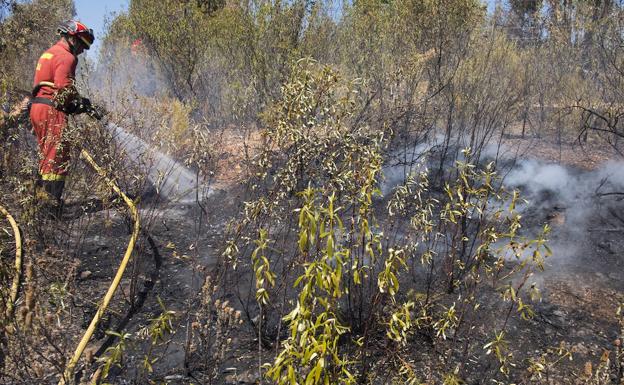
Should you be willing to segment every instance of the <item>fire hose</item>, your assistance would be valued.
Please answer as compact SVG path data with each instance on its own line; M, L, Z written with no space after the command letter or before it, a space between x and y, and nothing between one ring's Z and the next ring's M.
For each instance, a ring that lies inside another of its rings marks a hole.
M133 201L124 194L118 186L94 160L93 158L86 150L82 149L80 154L89 164L124 201L129 209L134 222L132 234L122 260L119 266L116 274L100 305L78 345L72 357L66 365L63 375L59 381L59 385L64 385L71 379L74 374L74 370L79 360L118 287L132 254L139 235L140 225L140 220L138 211ZM4 207L0 206L0 213L5 215L13 228L16 246L16 256L15 265L16 273L14 276L10 294L10 300L7 306L7 314L9 315L13 313L18 294L22 263L22 242L20 233L17 224L11 215ZM84 111L90 116L98 120L102 118L104 111L88 103ZM27 111L23 106L21 112Z
M100 176L104 178L107 183L124 201L128 207L132 216L134 223L132 234L122 260L119 266L116 274L98 309L86 331L79 343L72 357L67 364L63 375L58 384L63 385L72 378L76 366L85 348L88 343L112 298L120 282L131 256L139 235L140 223L138 211L133 201L125 195L113 180L107 176L106 172L97 164L89 153L83 149L80 154Z
M14 234L16 254L15 261L15 272L11 288L9 301L7 305L7 316L9 317L12 315L15 308L15 303L17 298L22 267L22 241L19 227L14 219L4 207L0 205L0 211L8 220L13 230Z

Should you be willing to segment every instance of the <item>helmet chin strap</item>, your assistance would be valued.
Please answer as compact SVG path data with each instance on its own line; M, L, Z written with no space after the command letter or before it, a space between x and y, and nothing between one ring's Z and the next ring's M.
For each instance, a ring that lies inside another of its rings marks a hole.
M69 44L71 53L75 55L79 54L78 53L78 43L75 37L71 39L70 38Z
M69 47L70 52L74 55L77 55L78 53L77 51L78 43L75 37L74 37L67 35L63 35L64 40L66 41Z

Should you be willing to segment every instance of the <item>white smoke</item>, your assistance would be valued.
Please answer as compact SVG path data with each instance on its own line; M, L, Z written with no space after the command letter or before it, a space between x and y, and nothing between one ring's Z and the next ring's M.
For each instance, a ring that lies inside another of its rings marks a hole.
M561 199L566 202L574 200L576 195L583 192L579 191L579 181L569 173L567 169L557 164L548 164L532 160L522 160L509 172L504 181L507 186L512 187L524 187L526 192L531 198L543 192L553 192Z
M524 220L531 226L537 227L543 223L539 221L551 222L550 246L553 251L553 259L559 263L576 263L580 259L594 253L592 242L596 240L598 232L611 231L613 225L603 219L609 215L608 210L618 207L619 202L607 198L604 194L624 192L624 162L611 161L594 170L579 170L556 164L530 159L520 160L504 179L504 185L511 188L520 188L523 198L529 201L523 212Z
M431 151L434 147L442 143L444 137L440 135L430 139L426 139L414 146L399 149L390 154L383 168L383 179L380 189L384 196L390 192L397 186L405 183L408 177L416 174L427 169L427 165Z
M568 168L558 164L548 163L531 159L520 161L507 175L504 179L504 184L509 187L521 187L526 198L540 204L544 194L548 194L549 198L546 204L559 203L567 208L579 203L589 203L602 194L612 192L624 192L624 162L611 161L604 164L596 170L587 171Z
M604 217L613 216L608 211L621 210L617 198L624 196L624 161L611 161L594 170L583 170L555 163L551 163L535 159L523 159L515 161L520 154L518 150L495 143L485 146L480 155L480 162L497 161L499 173L503 178L502 183L506 188L520 190L521 196L527 203L518 202L515 210L522 214L525 234L530 237L537 235L545 223L549 223L552 229L549 238L549 245L553 251L552 263L574 263L593 252L592 248L599 231L614 231L612 223L605 223ZM382 194L386 195L398 185L405 183L406 177L425 170L436 147L441 144L443 138L436 137L431 140L419 144L410 148L397 150L389 156L384 169L384 179L381 185ZM501 208L502 202L492 201L492 209Z

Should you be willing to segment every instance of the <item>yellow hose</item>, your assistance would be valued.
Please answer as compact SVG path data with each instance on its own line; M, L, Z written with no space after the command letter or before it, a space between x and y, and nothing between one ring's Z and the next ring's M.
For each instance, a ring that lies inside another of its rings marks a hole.
M129 208L134 221L134 228L124 256L120 264L116 274L101 304L77 347L73 356L68 363L65 369L63 376L59 381L59 385L63 385L72 378L74 370L86 346L95 330L118 286L129 261L139 234L139 216L134 202L123 193L113 180L108 177L105 172L93 159L88 152L83 149L81 155L95 170L98 174L104 178L108 184L117 194L121 196Z
M0 206L0 211L7 219L11 225L14 235L16 251L15 266L15 273L14 275L10 293L10 298L7 307L7 317L10 317L13 313L17 298L22 267L22 243L20 231L15 220L4 207Z

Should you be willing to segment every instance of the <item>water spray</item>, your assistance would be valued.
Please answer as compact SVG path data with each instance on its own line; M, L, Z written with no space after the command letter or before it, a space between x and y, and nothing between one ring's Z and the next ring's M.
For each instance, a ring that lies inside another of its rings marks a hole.
M155 149L146 142L117 125L109 122L106 126L114 135L117 139L118 143L122 146L130 160L136 163L140 163L141 159L147 158L153 161L149 170L147 176L151 183L156 186L159 195L169 200L184 203L192 203L196 200L201 200L211 193L210 190L204 193L200 187L200 181L196 174L182 164L171 157Z

